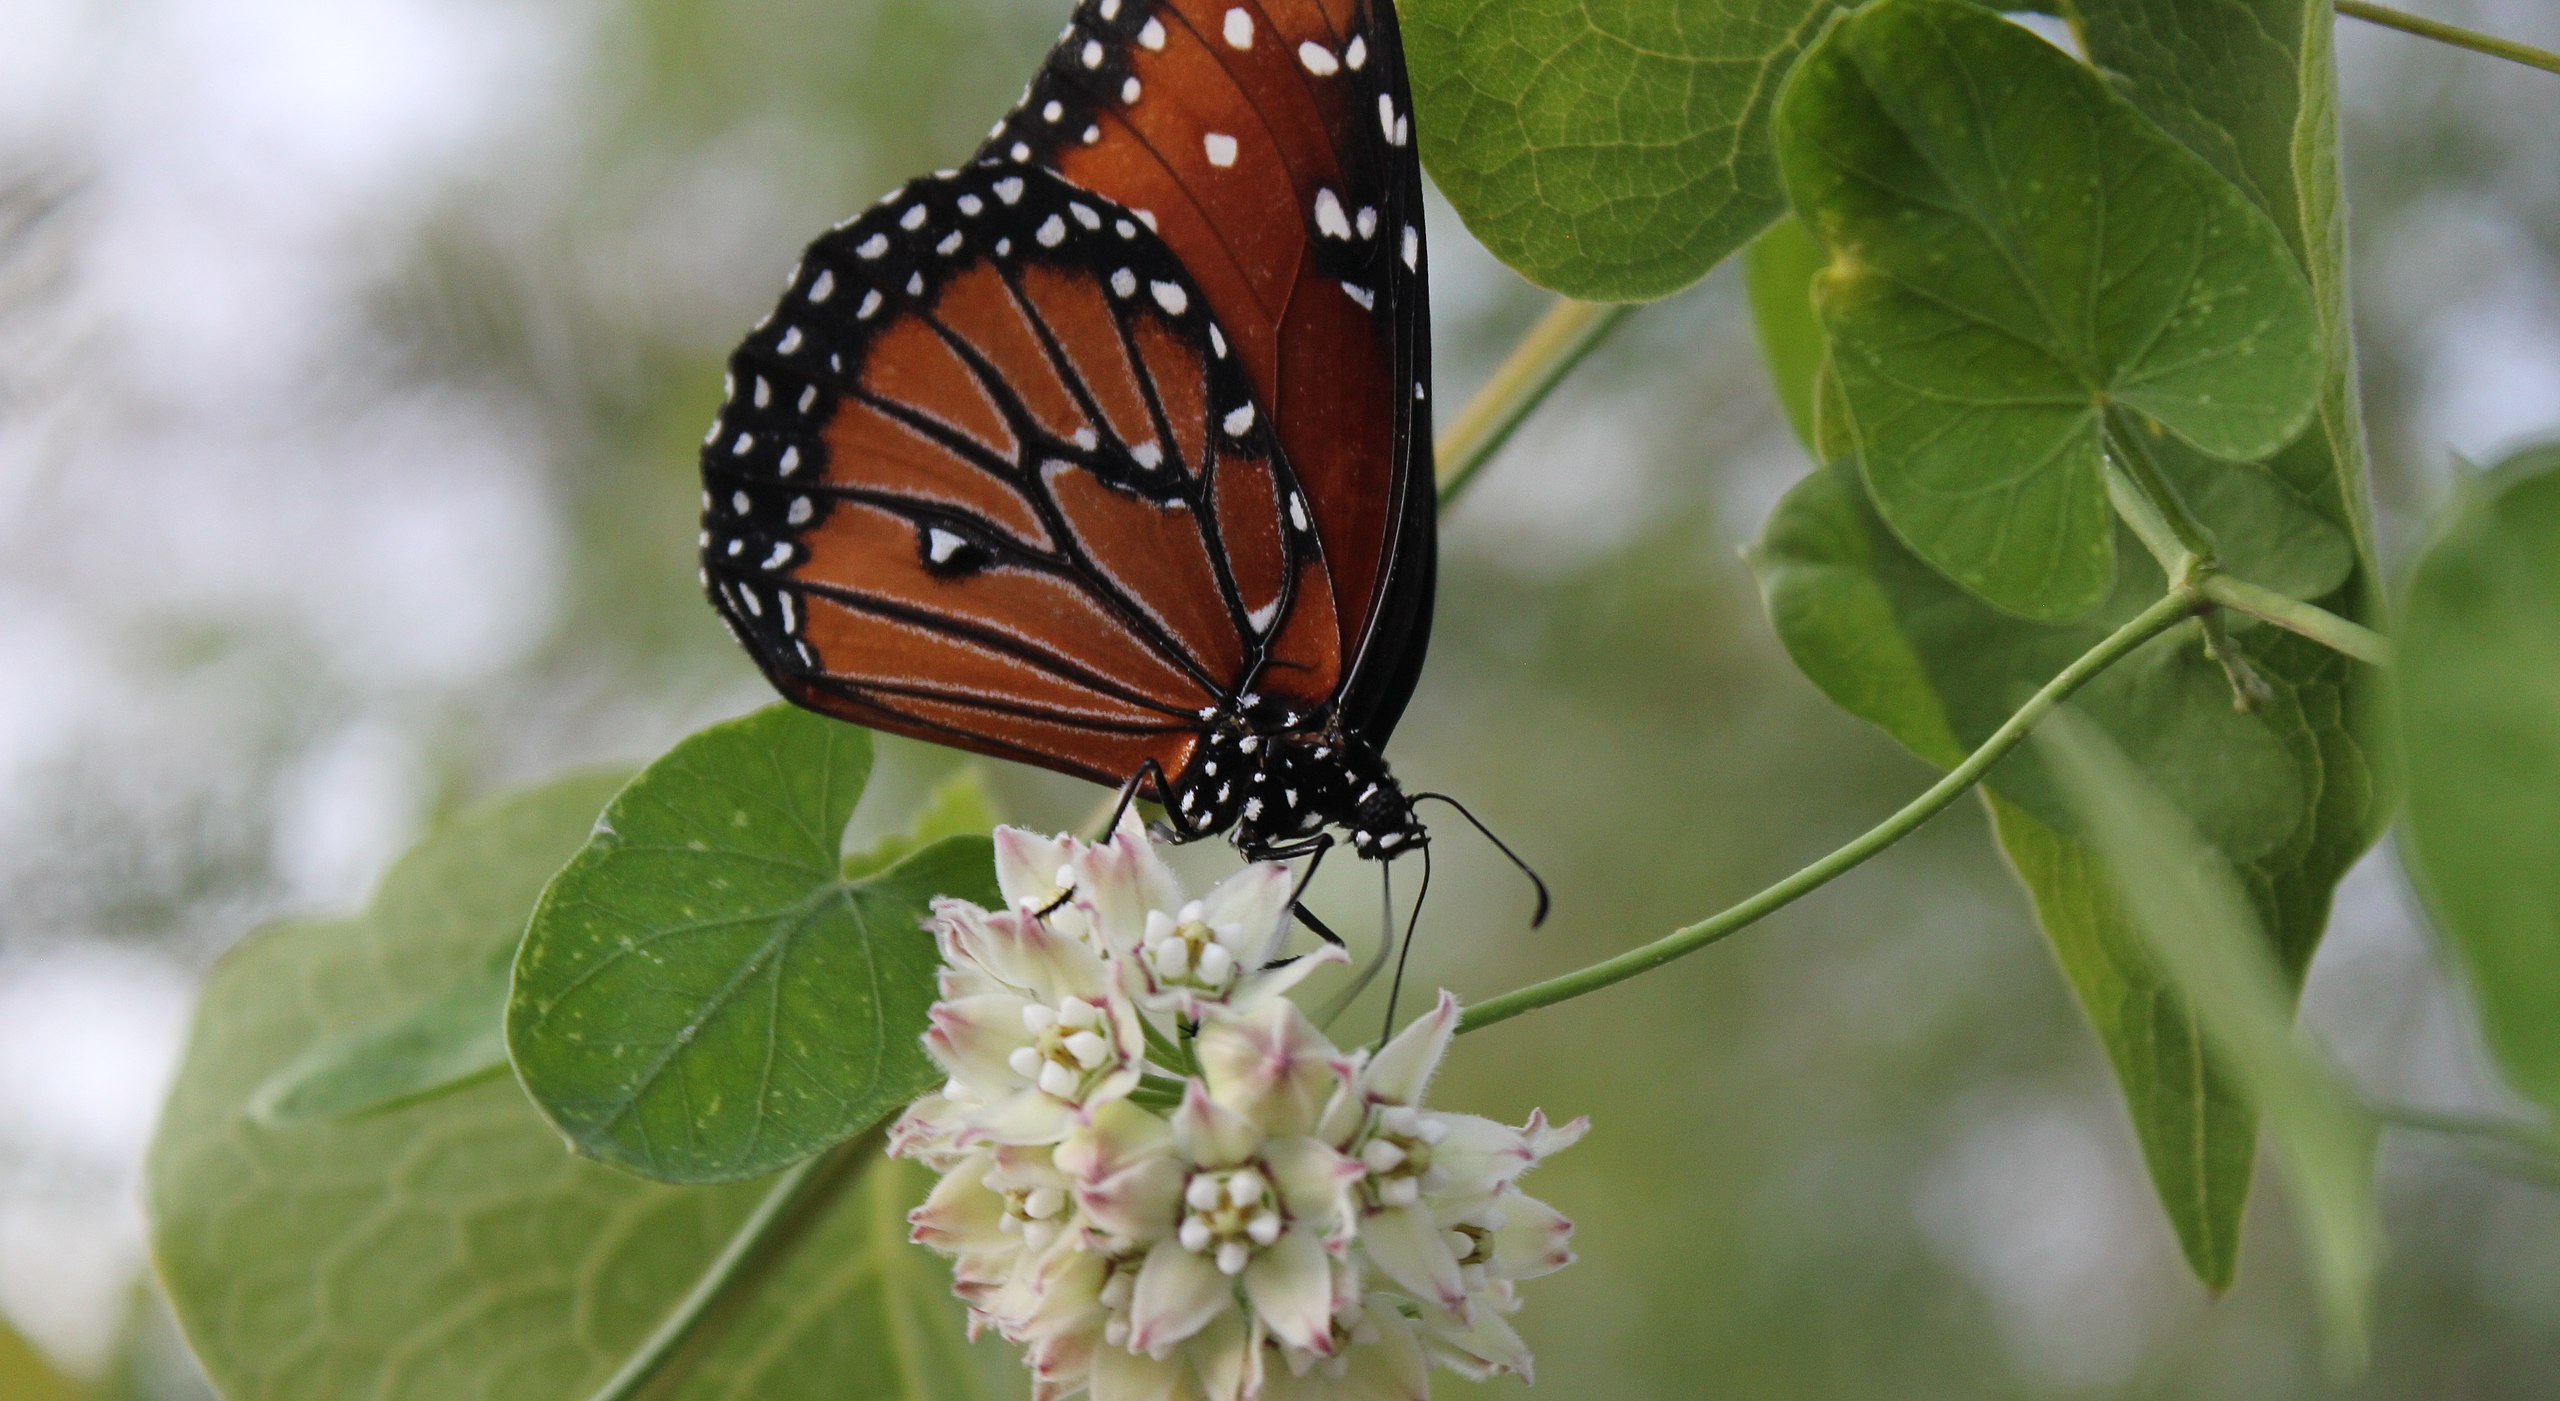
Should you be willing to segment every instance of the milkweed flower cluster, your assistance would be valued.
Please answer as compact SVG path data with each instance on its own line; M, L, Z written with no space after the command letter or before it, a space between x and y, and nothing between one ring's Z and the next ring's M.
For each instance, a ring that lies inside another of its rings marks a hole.
M1419 1401L1434 1363L1473 1377L1531 1374L1532 1356L1512 1324L1516 1283L1570 1263L1570 1221L1517 1187L1525 1172L1584 1133L1586 1121L1551 1127L1537 1112L1521 1128L1423 1106L1424 1091L1457 1028L1458 1004L1448 995L1375 1053L1337 1049L1287 994L1319 966L1347 961L1339 948L1284 960L1292 877L1283 865L1255 864L1192 901L1133 821L1099 846L1001 827L995 839L1004 910L939 900L930 922L946 964L924 1042L950 1080L910 1108L893 1130L890 1149L942 1174L911 1220L915 1240L949 1256L973 1321L1024 1347L1037 1401L1090 1394L1094 1401Z

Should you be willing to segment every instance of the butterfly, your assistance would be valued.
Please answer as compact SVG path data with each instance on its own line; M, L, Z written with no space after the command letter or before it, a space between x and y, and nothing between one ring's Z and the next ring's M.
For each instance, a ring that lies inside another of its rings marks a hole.
M1389 0L1085 0L1021 99L965 167L915 179L811 243L776 309L732 355L726 400L703 445L702 582L721 617L785 698L843 720L1081 776L1160 803L1175 840L1225 834L1250 860L1322 855L1343 828L1357 853L1384 861L1424 846L1427 834L1380 752L1415 689L1430 632L1436 556L1426 239L1412 111L1396 14Z

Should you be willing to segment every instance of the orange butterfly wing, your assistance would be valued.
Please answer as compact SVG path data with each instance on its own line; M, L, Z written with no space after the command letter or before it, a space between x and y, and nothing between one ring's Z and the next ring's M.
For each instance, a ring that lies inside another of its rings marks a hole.
M1037 163L1145 215L1202 286L1306 490L1338 597L1334 644L1350 677L1274 675L1266 687L1313 705L1337 699L1330 683L1348 681L1339 705L1356 730L1382 742L1412 688L1427 640L1434 562L1428 309L1420 175L1397 17L1387 0L1088 0L1026 94L981 150L984 163Z

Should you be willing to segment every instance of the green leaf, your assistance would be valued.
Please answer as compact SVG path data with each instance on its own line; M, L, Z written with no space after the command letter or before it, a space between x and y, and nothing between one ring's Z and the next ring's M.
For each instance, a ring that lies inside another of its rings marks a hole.
M983 772L973 765L957 770L930 791L906 830L882 837L865 850L849 858L843 867L846 879L856 879L874 873L929 844L951 837L984 835L990 833L1000 820L995 801L985 784Z
M2326 334L2326 377L2314 425L2259 472L2239 472L2156 439L2165 472L2220 539L2236 573L2274 580L2340 614L2370 621L2377 611L2344 283L2329 9L2316 0L2108 0L2072 16L2077 32L2116 87L2243 187L2273 216L2310 279ZM1985 734L1974 715L1987 695L2004 707L2051 673L2032 668L2085 644L2023 641L2047 630L2006 618L1932 577L1876 519L1853 470L1811 480L1771 521L1757 560L1781 634L1799 665L1836 701L1941 765ZM1994 773L1991 803L2000 839L2031 895L2055 952L2110 1056L2160 1196L2192 1268L2213 1289L2231 1282L2254 1153L2254 1119L2161 985L2087 848L2045 794L2040 817L2000 793L2020 765L2040 763L2029 751ZM2316 647L2231 618L2244 658L2279 690L2279 705L2263 712L2303 780L2290 835L2245 864L2247 887L2284 968L2297 979L2316 948L2336 880L2372 840L2388 807L2392 776L2365 744L2377 691L2372 674ZM2214 492L2271 478L2286 490L2256 522ZM2117 609L2128 605L2123 574L2139 578L2142 599L2161 583L2146 559L2120 559ZM1831 461L1849 458L1828 403L1822 425ZM2107 723L2119 745L2141 741L2114 722ZM2314 533L2292 507L2329 524Z
M2067 625L2029 624L1983 604L1914 557L1874 513L1857 472L1841 464L1815 473L1783 499L1750 552L1778 635L1797 664L1836 704L1882 727L1927 761L1949 768L1989 735L2026 695L2155 598L2166 584L2148 555L2125 542L2114 596L2091 620ZM2339 806L2362 813L2372 790L2361 753L2336 712L2336 686L2351 663L2271 628L2239 629L2234 645L2270 685L2274 697L2249 715L2234 710L2227 681L2187 628L2163 635L2087 685L2074 704L2128 751L2215 848L2248 875L2260 923L2276 931L2278 960L2298 980L2326 918L2328 890L2354 854L2334 836ZM2111 895L2090 877L2090 854L2044 756L2029 749L2010 756L1987 780L1999 834L2117 1074L2154 1180L2190 1263L2212 1288L2231 1282L2249 1181L2253 1133L2249 1111L2202 1051L2184 1011L2171 1002Z
M394 870L372 912L358 920L273 926L248 937L214 968L147 1166L154 1257L188 1340L226 1401L449 1401L577 1401L603 1382L672 1309L766 1191L763 1184L691 1189L656 1185L573 1157L512 1081L496 1078L365 1118L272 1124L252 1113L251 1100L285 1068L352 1027L396 1025L483 976L519 937L510 920L414 915L441 889L456 909L528 911L543 883L586 839L612 785L586 778L521 795L433 835ZM886 1161L867 1171L706 1333L689 1366L655 1401L839 1401L840 1397L959 1398L994 1395L970 1366L945 1267L904 1242L899 1215L923 1193L921 1172Z
M2320 393L2322 331L2309 288L2276 226L2241 190L2111 91L2096 74L2021 27L1958 0L1884 0L1838 19L1797 65L1780 100L1775 134L1790 201L1831 257L1815 292L1853 445L1881 513L1921 556L1983 598L2022 617L2056 622L2086 616L2115 586L2115 527L2104 484L2103 425L2111 404L2143 414L2209 457L2249 462L2275 453L2303 431Z
M934 993L939 954L922 924L930 899L946 892L994 903L991 847L985 836L944 839L861 881L844 879L841 840L871 767L868 732L780 704L693 735L659 759L614 800L594 836L545 891L518 958L508 1017L508 1043L524 1086L580 1152L663 1181L720 1182L767 1174L858 1133L940 1080L918 1043Z
M388 873L369 909L354 922L369 936L396 941L423 929L455 929L488 938L494 951L485 965L441 995L398 1016L351 1023L316 1042L259 1088L252 1101L254 1112L273 1124L356 1116L415 1102L497 1073L507 1065L502 1026L509 966L541 885L569 852L543 853L548 866L494 844L507 840L505 822L460 825L418 846ZM629 771L612 769L564 778L518 798L516 822L539 826L553 821L583 831ZM513 879L489 880L492 870L505 870Z
M2461 495L2412 571L2398 633L2399 732L2408 768L2407 853L2431 914L2461 958L2489 1040L2519 1091L2560 1112L2560 445L2517 454Z
M1824 262L1823 250L1799 221L1783 218L1752 243L1745 253L1745 282L1763 356L1790 424L1803 444L1818 455L1816 422L1817 383L1827 351L1823 330L1812 309L1811 287Z
M0 1396L13 1401L81 1401L90 1394L88 1390L57 1369L4 1320L0 1318Z
M2265 1120L2293 1186L2337 1369L2350 1372L2362 1367L2373 1279L2382 1242L2373 1179L2378 1126L2329 1063L2293 1026L2293 980L2271 957L2267 939L2232 868L2144 778L2144 773L2094 727L2067 711L2052 716L2036 738L2086 820L2111 879L2147 949Z
M503 963L455 987L450 993L386 1024L327 1039L288 1066L253 1097L252 1110L264 1121L279 1124L363 1115L405 1105L505 1071L508 1061L503 1030L509 975Z
M1640 300L1664 296L1698 279L1783 212L1766 133L1780 81L1834 0L1406 0L1399 5L1424 156L1435 179L1479 241L1526 277L1560 293L1590 300Z

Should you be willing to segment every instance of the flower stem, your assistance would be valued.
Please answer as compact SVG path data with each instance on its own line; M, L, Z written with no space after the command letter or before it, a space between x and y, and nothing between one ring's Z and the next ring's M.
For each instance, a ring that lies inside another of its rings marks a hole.
M1635 304L1601 304L1559 298L1513 349L1486 383L1465 405L1437 442L1439 500L1445 505L1455 499L1526 418L1576 365L1635 309Z
M787 1251L862 1169L880 1158L880 1136L868 1132L803 1162L783 1173L700 1275L692 1287L614 1374L589 1396L589 1401L629 1401L655 1393L656 1384L668 1377L737 1290L752 1283Z
M2391 666L2393 651L2389 638L2319 607L2224 573L2208 572L2195 585L2208 601L2291 631L2355 659L2379 667Z
M1751 925L1854 868L1904 838L1973 787L2057 705L2086 682L2158 634L2207 607L2196 588L2181 587L2171 591L2052 678L1976 750L1929 789L1879 825L1811 865L1721 913L1638 948L1568 974L1507 993L1466 1009L1460 1031L1471 1031L1620 982L1708 946Z
M2536 69L2560 74L2560 54L2358 0L2336 0L2335 10L2339 14Z

